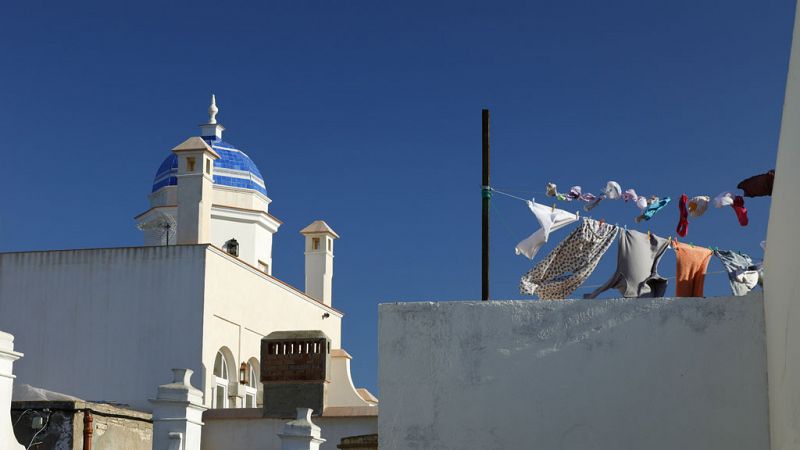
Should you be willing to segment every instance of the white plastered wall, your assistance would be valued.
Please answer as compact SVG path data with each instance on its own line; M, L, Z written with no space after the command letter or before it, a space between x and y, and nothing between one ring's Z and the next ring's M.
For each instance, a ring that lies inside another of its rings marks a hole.
M15 253L0 254L0 328L15 334L17 347L26 349L27 356L14 367L20 382L89 400L122 402L143 410L151 409L147 399L155 395L155 387L169 381L170 368L185 367L200 372L201 352L205 246L172 246Z
M261 261L267 265L267 273L272 274L272 248L273 236L280 226L280 222L268 213L268 207L271 201L268 197L254 191L217 185L213 185L210 225L210 243L223 250L227 241L235 237L239 244L239 258L258 268ZM149 196L151 209L136 217L137 224L141 224L157 218L160 214L168 214L177 224L177 186L166 186ZM160 230L144 231L144 246L162 245L166 243ZM170 243L175 243L174 237Z
M419 448L456 449L511 449L608 450L631 449L664 450L759 450L769 448L765 343L762 298L759 293L744 297L692 299L617 299L611 300L451 302L382 304L379 308L379 377L381 396L379 423L380 448L385 450Z
M274 331L297 330L320 330L326 333L331 340L331 348L339 348L341 344L341 313L310 298L293 288L226 254L221 250L209 247L206 263L206 299L203 317L204 326L203 341L203 364L205 368L201 389L205 392L207 406L210 405L211 375L216 352L223 346L229 347L235 357L234 366L237 376L240 363L255 358L260 360L260 350L261 338ZM325 313L330 315L323 319Z
M211 223L211 242L216 246L224 249L227 241L233 238L239 243L239 258L251 265L259 268L259 261L266 263L269 269L267 273L272 273L272 245L273 233L277 232L279 224L264 212L240 210L214 204L212 208Z
M767 327L767 348L769 381L771 448L775 450L800 450L800 304L800 261L800 242L797 238L797 228L800 221L800 210L798 200L800 196L800 104L800 7L795 14L794 32L783 112L774 186L771 205L765 259L765 316Z
M335 349L331 351L331 372L330 370L331 381L327 390L327 405L338 407L342 406L351 407L357 407L374 406L369 402L365 401L358 393L352 379L350 368L350 360L353 358L347 352L341 349Z

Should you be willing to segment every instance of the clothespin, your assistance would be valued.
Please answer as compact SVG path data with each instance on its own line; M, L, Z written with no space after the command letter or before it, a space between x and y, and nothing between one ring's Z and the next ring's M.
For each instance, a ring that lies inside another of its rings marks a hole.
M651 237L651 233L649 229L648 229L647 233L648 237L649 240Z
M553 203L552 210L551 212L555 212L556 207L556 203Z
M601 225L605 224L605 219L603 218L601 218L599 222L600 224Z

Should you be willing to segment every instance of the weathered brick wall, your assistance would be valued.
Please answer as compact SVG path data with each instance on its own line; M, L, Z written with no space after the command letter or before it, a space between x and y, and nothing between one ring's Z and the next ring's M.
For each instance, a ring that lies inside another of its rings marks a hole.
M323 381L327 379L327 373L326 369L328 349L328 343L324 340L303 341L266 342L262 349L261 365L262 363L261 382L286 382L309 381Z

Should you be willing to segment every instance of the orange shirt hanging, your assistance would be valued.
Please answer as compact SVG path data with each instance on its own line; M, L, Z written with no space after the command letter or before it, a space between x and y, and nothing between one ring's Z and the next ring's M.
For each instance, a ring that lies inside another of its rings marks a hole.
M676 297L702 297L703 295L705 277L710 259L713 253L711 249L700 247L692 246L680 243L676 240L673 240L673 245L676 255Z

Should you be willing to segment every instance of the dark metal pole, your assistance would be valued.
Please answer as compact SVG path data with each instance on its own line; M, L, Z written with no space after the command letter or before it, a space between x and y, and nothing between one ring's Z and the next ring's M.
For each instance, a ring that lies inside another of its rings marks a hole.
M491 196L490 184L489 149L490 151L489 134L489 121L490 115L488 109L483 109L482 112L482 300L485 301L489 300L489 204Z

